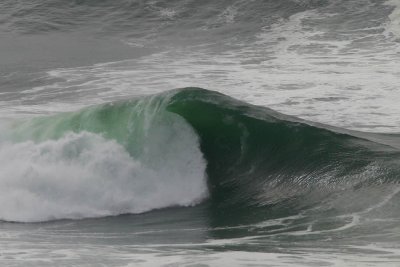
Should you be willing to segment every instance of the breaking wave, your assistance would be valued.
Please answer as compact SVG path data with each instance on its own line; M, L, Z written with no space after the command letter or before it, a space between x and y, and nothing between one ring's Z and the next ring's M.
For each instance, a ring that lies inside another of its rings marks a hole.
M69 218L73 219L145 212L150 210L174 206L190 206L206 201L217 216L258 221L284 212L296 214L310 208L320 207L321 203L331 203L321 210L331 210L332 199L342 199L346 196L357 196L357 201L349 202L345 211L358 208L368 202L370 190L397 185L400 172L399 160L400 154L395 145L387 145L378 135L370 136L322 125L317 125L278 113L266 108L251 105L212 91L196 88L186 88L152 96L94 106L75 112L28 119L10 119L2 121L0 138L1 186L0 216L2 220L27 222ZM388 192L383 190L380 197L384 199ZM242 212L247 216L237 216Z

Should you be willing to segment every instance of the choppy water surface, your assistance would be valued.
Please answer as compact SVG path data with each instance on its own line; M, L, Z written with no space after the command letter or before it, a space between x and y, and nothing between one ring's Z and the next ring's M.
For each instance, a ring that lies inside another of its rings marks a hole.
M0 3L0 260L1 266L400 266L399 212L400 146L399 94L400 74L400 5L398 1L369 0L167 1L110 0L102 1L6 1Z

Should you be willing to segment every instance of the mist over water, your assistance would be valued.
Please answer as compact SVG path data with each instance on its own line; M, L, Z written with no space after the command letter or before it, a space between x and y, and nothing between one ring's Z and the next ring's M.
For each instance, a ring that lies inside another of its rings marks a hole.
M47 0L19 1L4 0L0 4L0 264L6 266L196 266L267 266L399 266L400 260L398 228L399 224L400 94L400 5L397 0L307 0L227 1L161 0L149 1L129 0L81 1Z

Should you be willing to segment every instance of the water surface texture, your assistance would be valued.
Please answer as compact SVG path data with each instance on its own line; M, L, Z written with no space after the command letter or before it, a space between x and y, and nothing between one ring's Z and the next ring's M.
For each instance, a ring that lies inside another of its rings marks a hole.
M400 266L400 253L400 4L399 0L229 0L215 1L173 0L74 0L3 0L0 4L0 266L199 266Z

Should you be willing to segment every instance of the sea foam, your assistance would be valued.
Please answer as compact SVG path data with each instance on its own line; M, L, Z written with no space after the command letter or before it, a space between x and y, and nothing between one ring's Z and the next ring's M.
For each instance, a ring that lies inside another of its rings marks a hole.
M158 129L142 141L146 156L135 158L127 151L125 147L114 140L105 138L100 134L84 131L76 133L70 132L57 139L51 139L39 142L30 140L16 142L4 140L0 142L0 220L24 222L35 222L59 219L75 219L116 215L130 213L140 213L155 209L173 206L190 206L196 204L208 195L205 174L205 162L199 148L197 136L183 120L176 118L165 130L162 125L154 126Z
M386 28L386 33L388 33L388 32L392 34L397 38L400 38L400 2L397 0L390 0L386 2L387 5L395 7L394 8L392 12L389 16L390 21L387 25Z

